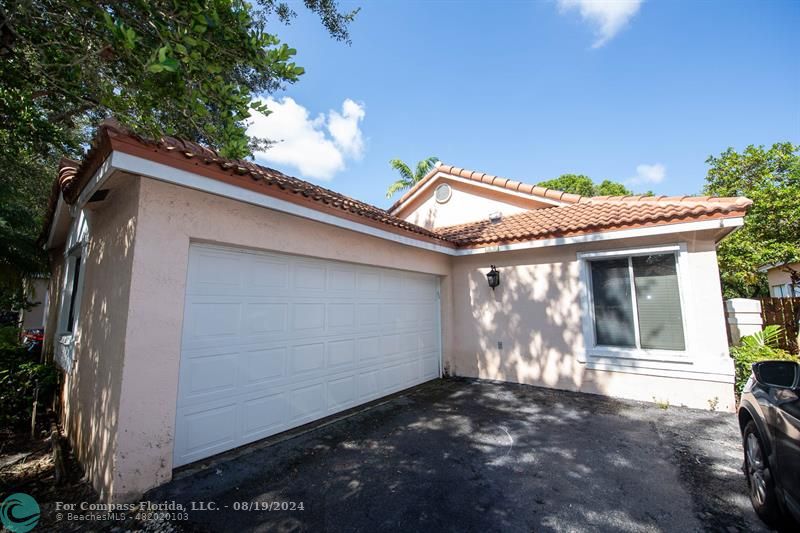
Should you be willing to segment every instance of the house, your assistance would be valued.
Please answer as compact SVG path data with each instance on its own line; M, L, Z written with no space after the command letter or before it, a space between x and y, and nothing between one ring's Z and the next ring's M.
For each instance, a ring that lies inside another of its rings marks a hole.
M758 271L767 274L770 296L779 298L796 297L800 297L800 262L793 263L769 264L761 266ZM794 273L795 279L791 279Z
M447 374L513 382L708 409L733 410L733 365L728 353L715 245L743 222L750 201L744 198L674 197L582 197L441 164L387 211L250 162L226 160L204 146L167 137L153 142L104 123L83 162L62 161L50 203L44 239L52 261L51 309L47 330L56 361L63 369L64 427L101 498L123 502L171 479L173 469ZM500 283L490 288L487 276L491 271Z

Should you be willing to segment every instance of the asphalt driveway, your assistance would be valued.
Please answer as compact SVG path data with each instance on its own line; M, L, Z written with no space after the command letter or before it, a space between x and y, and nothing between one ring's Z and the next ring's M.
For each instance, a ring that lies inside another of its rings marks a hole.
M211 502L217 510L191 510L183 528L204 531L625 531L757 531L765 529L750 507L743 475L738 431L734 415L651 405L533 387L449 378L428 383L349 417L268 445L257 445L178 474L174 481L148 495L152 500L173 500L197 507ZM279 502L288 510L236 510L242 502Z

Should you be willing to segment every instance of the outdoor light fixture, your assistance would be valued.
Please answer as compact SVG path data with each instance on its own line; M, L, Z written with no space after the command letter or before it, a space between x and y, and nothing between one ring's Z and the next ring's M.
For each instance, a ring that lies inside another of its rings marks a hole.
M487 280L489 285L493 290L499 285L500 281L500 272L496 269L495 265L491 265L491 270L487 274Z

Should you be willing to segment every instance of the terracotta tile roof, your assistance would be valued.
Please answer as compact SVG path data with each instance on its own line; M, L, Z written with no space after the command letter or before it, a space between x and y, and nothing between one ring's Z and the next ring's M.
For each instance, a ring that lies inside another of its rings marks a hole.
M150 140L131 133L113 122L106 122L100 127L92 147L81 163L63 159L53 188L41 242L45 242L51 226L58 198L62 194L67 203L74 203L89 180L112 151L124 152L312 208L320 211L450 247L467 247L532 240L594 232L708 219L743 216L751 202L745 198L676 197L583 197L445 165L438 166L426 179L440 171L466 178L560 201L567 204L533 210L507 217L496 223L485 220L432 230L421 227L397 217L382 209L249 161L227 159L210 149L195 143L171 137ZM414 188L403 197L413 193Z
M505 217L496 223L486 220L442 228L436 232L460 247L474 247L493 244L517 242L578 235L589 233L721 218L744 216L751 201L745 198L665 197L633 198L629 197L605 197L601 198L587 198L576 204L532 210Z
M437 233L394 216L384 210L336 192L246 160L226 159L213 150L193 142L166 136L156 140L147 139L130 132L112 121L107 121L100 127L93 146L80 164L67 160L62 160L57 181L66 201L71 204L77 199L82 189L105 158L114 150L118 150L169 164L179 162L190 171L196 172L208 169L227 174L231 183L249 188L298 203L373 222L380 226L391 228L446 245L451 245ZM53 206L49 213L46 232L52 221Z
M389 208L388 212L394 212L439 172L469 180L504 188L509 190L570 204L579 202L582 197L578 195L525 183L481 172L439 163L425 177L404 193L402 197Z

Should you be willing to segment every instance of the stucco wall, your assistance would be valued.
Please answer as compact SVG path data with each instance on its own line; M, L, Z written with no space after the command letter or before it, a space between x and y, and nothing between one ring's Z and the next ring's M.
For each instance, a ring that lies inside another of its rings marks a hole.
M139 180L133 179L124 183L107 203L87 213L89 231L83 274L84 282L75 337L73 369L65 377L63 392L65 429L75 452L93 485L104 499L113 499L114 454L120 438L118 419L123 367L131 268L133 261L133 244L137 217ZM59 268L58 278L63 285L63 274Z
M450 257L410 247L262 208L149 179L141 179L140 211L131 281L131 297L127 325L126 350L118 423L119 440L115 456L114 499L125 500L135 498L144 491L171 479L172 457L185 286L190 242L198 241L276 251L441 275L443 317L452 316L449 277ZM442 341L445 354L450 343L451 325L444 319Z
M506 216L541 207L551 207L551 205L485 187L473 186L460 182L444 179L439 179L396 213L400 218L430 229L486 219L491 213L498 212ZM446 203L437 203L434 194L435 188L441 183L448 183L452 188L452 196Z
M714 402L717 409L733 409L733 398L723 310L713 241L698 234L684 234L655 238L646 238L460 257L453 262L453 345L445 364L449 371L457 375L508 381L650 401L668 401L672 404L708 409ZM583 312L580 291L578 251L609 250L680 242L687 244L689 287L684 287L686 321L691 364L632 362L638 366L618 373L601 370L578 360L586 351L582 326ZM485 276L490 264L496 264L501 273L501 285L494 291L489 288Z

